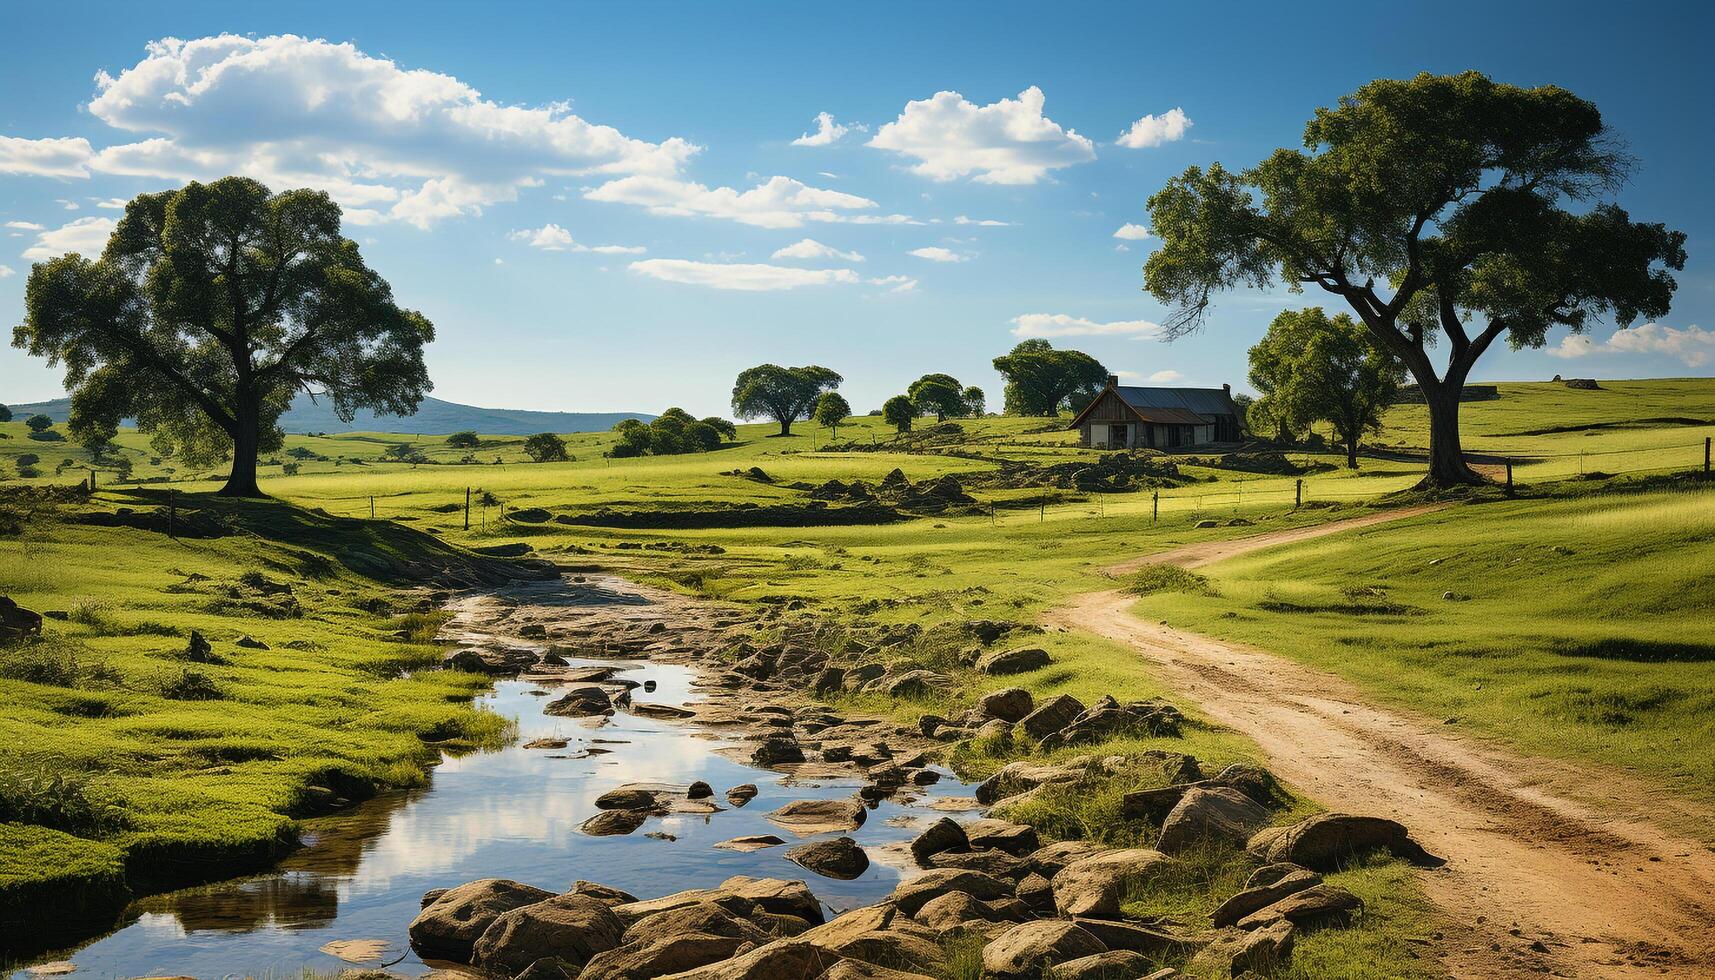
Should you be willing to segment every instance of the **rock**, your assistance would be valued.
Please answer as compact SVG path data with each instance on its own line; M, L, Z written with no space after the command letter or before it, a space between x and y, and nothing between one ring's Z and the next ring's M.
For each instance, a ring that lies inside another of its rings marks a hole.
M40 634L43 617L36 612L20 607L10 597L0 596L0 642L9 643ZM193 631L193 636L201 635Z
M420 908L426 908L431 904L449 891L451 889L445 888L434 888L426 891L420 898Z
M934 855L928 860L931 867L943 869L959 869L976 871L996 877L1014 880L1020 879L1030 872L1026 861L1004 851L993 849L962 851L950 851Z
M576 974L577 980L643 980L702 967L730 959L743 948L754 944L751 940L695 933L685 933L646 943L632 943L597 954Z
M714 844L715 848L745 853L770 847L783 845L786 841L774 835L750 835L734 838Z
M885 691L890 697L899 698L923 697L948 684L948 678L941 674L933 671L920 669L909 671L889 680Z
M1271 773L1263 767L1247 763L1236 763L1228 766L1209 781L1215 784L1237 790L1263 806L1272 807L1285 801L1286 796Z
M996 718L987 721L978 727L973 736L975 738L994 743L1004 743L1010 741L1014 725L1004 720Z
M1120 904L1127 893L1142 888L1171 869L1176 861L1159 851L1136 848L1104 851L1067 865L1051 879L1056 905L1062 914L1116 919L1120 913Z
M247 649L266 650L271 649L266 643L253 637L248 634L242 634L235 643L236 646Z
M711 786L706 781L695 781L688 787L685 795L687 799L703 799L713 796L714 791Z
M965 870L933 870L903 882L894 889L892 902L908 915L913 915L930 900L948 892L963 892L980 901L985 901L1012 896L1012 886L1010 882L983 873Z
M1062 730L1085 710L1085 706L1074 697L1062 694L1042 704L1018 721L1018 727L1031 738L1038 741L1050 734Z
M550 956L538 959L517 974L512 980L570 980L581 975L577 964L568 964L557 957ZM395 974L385 974L379 977L351 977L348 971L339 976L336 980L395 980Z
M918 732L927 737L933 737L938 729L948 724L948 719L934 714L925 714L918 719Z
M657 802L655 794L651 791L634 788L622 787L604 793L597 797L594 803L597 808L605 810L632 810L654 808Z
M803 762L805 757L801 747L794 739L782 736L775 736L764 739L752 753L751 760L753 764L764 767L769 767L781 764Z
M839 955L800 938L788 938L771 942L734 958L664 977L660 980L767 980L771 978L801 978L818 977L841 960Z
M860 960L847 959L841 961L822 975L820 980L934 980L926 974L904 972L864 962Z
M1077 925L1061 920L1040 920L1015 926L983 948L981 960L985 974L1006 980L1038 977L1050 966L1106 952L1099 940Z
M867 814L864 806L854 798L825 800L802 800L789 803L769 814L768 821L803 836L839 831L853 831L864 823Z
M1228 898L1211 915L1212 923L1217 927L1233 926L1246 917L1267 907L1283 898L1322 883L1320 875L1295 865L1277 864L1266 866L1253 873L1245 889ZM1271 869L1285 869L1277 878L1271 875L1257 876Z
M695 717L696 711L676 706L656 703L640 702L633 702L629 709L631 713L645 717L668 720L680 720Z
M1170 956L1186 955L1198 948L1197 942L1159 928L1117 920L1077 917L1072 921L1089 932L1111 950L1126 950L1145 954L1158 959Z
M910 846L913 857L920 866L929 866L929 857L948 851L959 851L968 849L969 842L963 828L955 821L948 817L942 817L933 823L913 840Z
M569 894L583 895L613 906L630 903L637 901L636 897L627 892L601 884L582 880L577 880Z
M589 686L574 689L545 705L542 710L546 714L567 717L581 717L599 715L610 715L614 713L613 703L606 691L600 687Z
M1195 522L1194 527L1198 529L1206 529L1219 527L1221 523L1217 520L1211 519L1203 519Z
M1248 973L1266 976L1285 965L1289 959L1295 937L1292 924L1283 920L1271 926L1248 932L1236 929L1224 930L1190 961L1191 972L1197 975L1224 976L1236 977Z
M1162 852L1175 854L1205 841L1217 841L1242 847L1258 829L1268 825L1270 817L1266 808L1237 790L1224 787L1194 788L1186 791L1165 819L1156 846Z
M1050 879L1066 866L1081 860L1104 853L1105 849L1098 845L1083 840L1064 840L1050 843L1040 848L1028 857L1027 862L1031 869L1042 876Z
M801 845L786 851L786 858L807 869L830 878L849 880L860 876L868 869L870 862L866 853L851 837L843 836L837 838Z
M648 916L632 923L625 930L623 939L624 945L653 944L679 935L692 934L720 936L762 944L773 938L747 918L757 913L753 902L734 901L731 896L720 896L715 900L703 900ZM734 906L732 910L722 907L717 901L726 901Z
M409 925L408 933L412 947L423 957L470 963L475 943L500 916L513 910L552 898L554 893L506 879L482 879L448 889L427 905Z
M638 809L639 810L607 810L588 819L579 827L582 832L591 836L625 835L635 832L646 820L651 811Z
M1253 855L1269 863L1289 862L1318 871L1330 871L1353 856L1377 849L1387 850L1397 856L1420 865L1437 866L1444 862L1427 853L1414 841L1410 839L1404 826L1390 819L1325 812L1290 827L1264 829L1251 838L1248 848Z
M938 771L931 769L919 769L912 772L910 781L915 785L922 786L932 785L938 782L942 777Z
M1009 675L1033 671L1047 666L1052 660L1046 650L1039 648L1018 648L1010 650L987 653L978 658L975 666L978 671L991 675Z
M1034 702L1030 693L1023 688L1013 687L990 692L982 696L976 708L984 715L1014 723L1019 722L1034 710Z
M1040 841L1035 829L1025 824L998 819L980 819L964 825L963 829L970 847L978 849L997 849L1013 855L1022 857L1039 849Z
M824 920L821 904L802 881L790 881L772 878L753 878L746 876L735 876L724 881L717 888L724 894L750 901L765 911L779 915L793 916L813 924L821 924Z
M1057 765L1046 765L1025 760L1008 764L975 789L975 796L980 803L991 804L1001 799L1047 784L1077 782L1085 777L1090 757L1080 757Z
M754 784L742 784L727 790L726 797L731 804L736 807L742 807L758 794L758 787Z
M846 670L841 686L845 690L856 690L886 674L886 666L879 663L867 663Z
M222 660L213 653L212 644L198 631L193 629L189 635L183 655L185 659L200 663L217 663ZM4 611L0 609L0 622L4 621L6 617ZM27 613L28 611L15 608L15 613ZM39 632L39 622L35 632Z
M1242 918L1236 923L1239 928L1249 930L1265 927L1284 920L1305 931L1328 926L1348 926L1354 915L1363 910L1363 901L1341 887L1322 883L1296 891L1261 909Z
M1113 980L1120 977L1132 978L1141 977L1153 966L1153 962L1141 954L1128 950L1112 950L1061 963L1053 971L1054 980Z
M1032 872L1025 875L1018 883L1015 890L1016 898L1040 916L1053 916L1056 911L1051 884L1048 879L1039 873Z
M474 945L472 964L487 970L515 974L544 956L553 956L581 968L595 954L618 947L625 927L607 905L589 896L566 894L511 910L499 916L483 933Z
M523 647L490 648L463 647L442 660L442 668L494 675L508 675L520 673L535 666L538 660L537 652ZM605 699L605 691L600 694Z
M997 917L988 906L964 892L948 892L926 902L915 914L916 921L936 930L944 930L958 924L974 920L995 921Z

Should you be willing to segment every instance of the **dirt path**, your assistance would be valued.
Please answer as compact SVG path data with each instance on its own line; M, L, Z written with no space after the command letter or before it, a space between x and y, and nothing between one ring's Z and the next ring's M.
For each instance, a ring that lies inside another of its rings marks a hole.
M1423 873L1426 891L1456 925L1430 947L1454 976L1715 977L1715 852L1698 840L1662 829L1699 820L1715 829L1715 817L1691 804L1673 801L1617 772L1531 757L1474 740L1432 718L1374 705L1353 683L1267 652L1140 620L1129 612L1134 597L1118 590L1084 594L1050 616L1052 622L1130 644L1153 663L1162 679L1194 700L1207 715L1256 741L1278 775L1332 808L1400 819L1430 851L1449 859L1444 869ZM1271 546L1359 528L1433 509L1411 508L1315 527L1182 548L1114 566L1112 575L1152 562L1198 565Z

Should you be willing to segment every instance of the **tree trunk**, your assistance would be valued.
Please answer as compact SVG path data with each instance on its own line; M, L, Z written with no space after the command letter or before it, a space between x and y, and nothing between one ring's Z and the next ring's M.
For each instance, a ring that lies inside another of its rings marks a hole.
M1359 441L1357 435L1347 435L1346 440L1348 468L1355 469L1359 469L1358 456Z
M264 496L258 486L256 476L257 461L259 450L259 406L248 404L235 405L236 430L233 434L233 461L228 481L218 494L222 496L256 498Z
M1420 384L1430 417L1429 471L1417 487L1424 489L1480 484L1486 481L1466 464L1462 451L1458 418L1463 384L1446 382L1431 386Z
M792 419L787 417L783 417L779 419L780 431L778 435L783 437L791 434L790 430Z

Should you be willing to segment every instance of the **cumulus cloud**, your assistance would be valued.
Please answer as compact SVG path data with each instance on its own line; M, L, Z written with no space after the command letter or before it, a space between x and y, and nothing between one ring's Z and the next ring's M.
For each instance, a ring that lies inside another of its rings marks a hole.
M816 118L816 129L814 133L806 133L792 141L792 145L797 146L816 147L832 145L850 133L867 131L867 127L860 124L839 124L830 112L819 112Z
M1129 129L1119 135L1116 142L1119 146L1136 149L1147 148L1182 139L1193 123L1181 108L1176 107L1160 115L1145 115L1132 123Z
M40 231L44 229L44 226L38 223L18 220L6 221L4 227L8 229L23 231Z
M959 215L954 219L954 223L960 225L971 225L985 227L1000 227L1011 226L1013 223L994 219L975 219L965 215Z
M965 261L969 257L943 247L931 246L911 250L908 254L920 258L940 263L956 263Z
M918 160L910 168L914 173L942 182L971 175L976 182L1013 185L1035 184L1053 170L1089 162L1095 158L1093 142L1043 116L1044 96L1039 87L1031 86L1014 99L1004 99L986 106L977 106L956 92L943 91L926 100L909 102L896 120L883 125L867 145Z
M1154 372L1148 376L1148 380L1153 383L1162 384L1171 384L1183 380L1184 375L1176 370L1167 369Z
M1694 325L1684 328L1676 328L1652 322L1627 329L1616 329L1606 340L1599 343L1582 334L1569 334L1557 345L1546 350L1552 356L1569 359L1598 354L1657 354L1672 357L1693 368L1700 368L1711 363L1715 356L1715 332Z
M916 279L902 275L892 275L868 280L869 284L890 287L889 292L906 292L914 290L918 283Z
M1133 223L1125 223L1113 233L1112 238L1134 241L1144 240L1151 237L1151 232L1147 227Z
M0 279L10 278L15 275L15 270L8 266L0 263Z
M877 207L876 202L856 195L810 186L789 177L775 176L745 192L726 186L712 188L699 183L660 177L639 175L617 179L587 190L583 196L588 200L635 205L659 215L717 217L763 228L796 228L808 223L902 224L915 223L908 216L859 213Z
M1164 329L1159 324L1142 320L1100 322L1064 314L1050 314L1037 313L1023 315L1013 318L1012 335L1025 338L1050 338L1074 336L1129 336L1141 339L1149 339L1161 337Z
M864 262L866 257L855 251L843 251L809 238L805 238L795 243L781 248L772 253L772 259L822 259L835 258L852 262Z
M89 167L94 151L88 140L82 137L31 139L0 135L0 173L67 178L83 178L89 176Z
M855 271L848 269L808 269L757 263L714 263L680 259L650 259L631 262L629 267L632 272L663 281L739 291L774 291L830 284L856 284L862 281Z
M514 241L520 241L532 247L548 251L586 252L602 254L642 254L648 250L642 246L598 245L590 246L576 242L569 231L554 223L549 223L537 229L520 229L512 232L507 236Z
M582 119L561 102L536 107L500 105L456 77L424 69L408 69L345 44L286 35L255 38L222 35L186 41L170 38L148 44L144 59L115 76L102 72L88 112L114 129L146 137L95 151L78 139L7 141L0 149L0 167L59 176L87 176L91 172L181 180L240 173L279 187L309 186L326 190L343 205L370 212L358 220L404 220L420 226L517 198L518 191L551 175L675 173L700 147L676 137L655 144Z
M30 261L43 261L74 252L93 258L103 251L117 223L110 218L89 216L77 219L56 229L44 230L37 235L36 243L22 253L23 258Z

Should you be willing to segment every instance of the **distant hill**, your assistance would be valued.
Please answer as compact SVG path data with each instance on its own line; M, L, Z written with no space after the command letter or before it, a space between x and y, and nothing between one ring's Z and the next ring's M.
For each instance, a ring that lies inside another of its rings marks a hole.
M375 431L438 435L467 430L496 435L523 435L546 431L566 433L604 431L628 417L648 421L656 417L652 414L627 412L599 413L554 412L482 408L426 397L414 416L380 416L361 410L350 424L340 421L327 399L312 401L308 395L300 394L280 422L287 433ZM65 398L36 403L7 405L18 420L33 414L45 414L62 424L68 420L70 399Z

